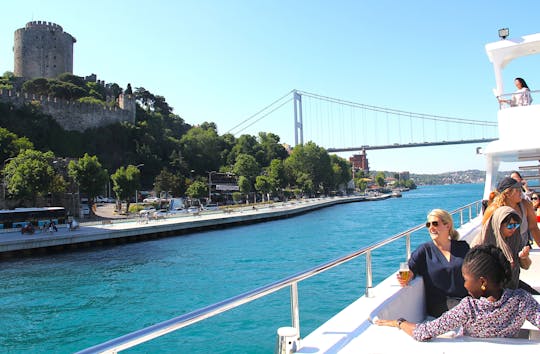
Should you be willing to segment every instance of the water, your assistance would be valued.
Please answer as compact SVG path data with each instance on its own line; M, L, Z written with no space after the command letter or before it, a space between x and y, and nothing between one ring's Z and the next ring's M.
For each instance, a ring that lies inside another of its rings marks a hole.
M258 224L104 248L0 262L0 307L3 311L0 327L0 348L3 353L71 353L227 298L344 255L423 222L428 211L439 206L450 211L481 198L482 185L450 185L446 186L426 186L403 194L403 198L339 205L288 219ZM273 351L278 327L291 325L289 290L283 289L277 293L131 349L126 353L268 353ZM301 330L304 336L364 292L364 258L354 261L299 284L299 294ZM396 269L405 256L403 244L396 243L374 252L374 281L378 282ZM412 241L413 247L429 238L426 232Z

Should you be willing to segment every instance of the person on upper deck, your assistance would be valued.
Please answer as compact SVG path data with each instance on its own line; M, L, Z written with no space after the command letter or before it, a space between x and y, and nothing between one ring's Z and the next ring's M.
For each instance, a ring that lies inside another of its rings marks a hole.
M503 99L498 97L499 102L508 104L512 107L519 106L527 106L532 103L532 99L529 87L528 86L523 78L517 77L519 78L515 78L514 83L517 89L517 92L513 93L511 99Z
M490 218L483 226L481 233L475 237L471 243L471 246L480 245L494 245L500 248L510 263L512 271L512 276L509 282L506 284L508 288L514 289L519 288L523 289L534 295L540 294L534 289L524 282L519 279L521 268L528 269L531 264L531 260L529 256L530 247L528 241L523 239L520 234L519 230L521 219L517 212L512 208L508 206L501 206L495 210Z
M395 320L386 320L378 319L374 321L376 325L396 327L404 331L418 341L425 341L460 327L457 334L481 338L506 337L516 337L526 319L540 329L540 303L535 300L532 295L522 289L508 289L504 287L505 282L512 277L510 264L501 249L493 245L481 245L471 248L464 260L462 270L466 288L470 295L461 300L459 304L445 313L437 319L419 324L412 323L402 318Z
M529 237L530 235L537 245L540 245L540 230L537 223L535 213L532 205L529 201L522 199L522 184L510 177L505 177L498 183L494 198L486 209L484 213L482 224L485 225L496 209L501 206L508 206L513 208L517 213L521 219L520 234L525 243L529 241Z
M437 317L459 302L459 300L467 295L461 271L462 262L469 249L469 245L464 241L458 241L459 233L454 229L452 216L446 211L441 209L433 209L427 216L426 225L432 240L420 245L412 254L409 260L409 268L412 273L407 281L403 280L398 272L397 277L400 285L404 286L416 275L423 276L427 311L430 316Z

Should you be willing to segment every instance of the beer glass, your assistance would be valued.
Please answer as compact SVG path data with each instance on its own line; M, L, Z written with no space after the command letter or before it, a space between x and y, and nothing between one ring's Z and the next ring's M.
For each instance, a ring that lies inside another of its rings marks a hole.
M400 264L399 273L400 277L407 285L410 280L410 272L409 267L407 262L401 262Z

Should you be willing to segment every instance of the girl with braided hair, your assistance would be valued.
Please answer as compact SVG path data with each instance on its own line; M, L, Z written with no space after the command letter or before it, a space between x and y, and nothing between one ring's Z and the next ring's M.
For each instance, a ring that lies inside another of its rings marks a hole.
M458 335L463 335L482 338L497 337L515 337L526 320L527 320L540 329L540 304L533 298L531 294L521 289L511 289L505 288L506 283L513 277L510 263L501 249L493 245L479 245L470 249L463 262L462 271L465 282L465 287L470 295L462 299L460 303L437 319L419 324L409 322L402 318L395 320L375 320L376 325L395 326L420 341L425 341L454 329L460 328Z

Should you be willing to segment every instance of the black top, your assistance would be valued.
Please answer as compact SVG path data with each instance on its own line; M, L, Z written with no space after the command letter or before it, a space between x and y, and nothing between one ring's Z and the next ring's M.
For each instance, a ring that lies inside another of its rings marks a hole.
M465 241L461 241L451 240L450 260L448 261L434 243L431 241L422 244L413 252L409 261L409 266L412 272L416 275L422 276L424 281L425 294L428 314L435 317L439 317L443 313L448 310L447 301L448 298L462 298L468 295L468 293L464 286L464 279L461 272L461 268L464 258L470 247Z

